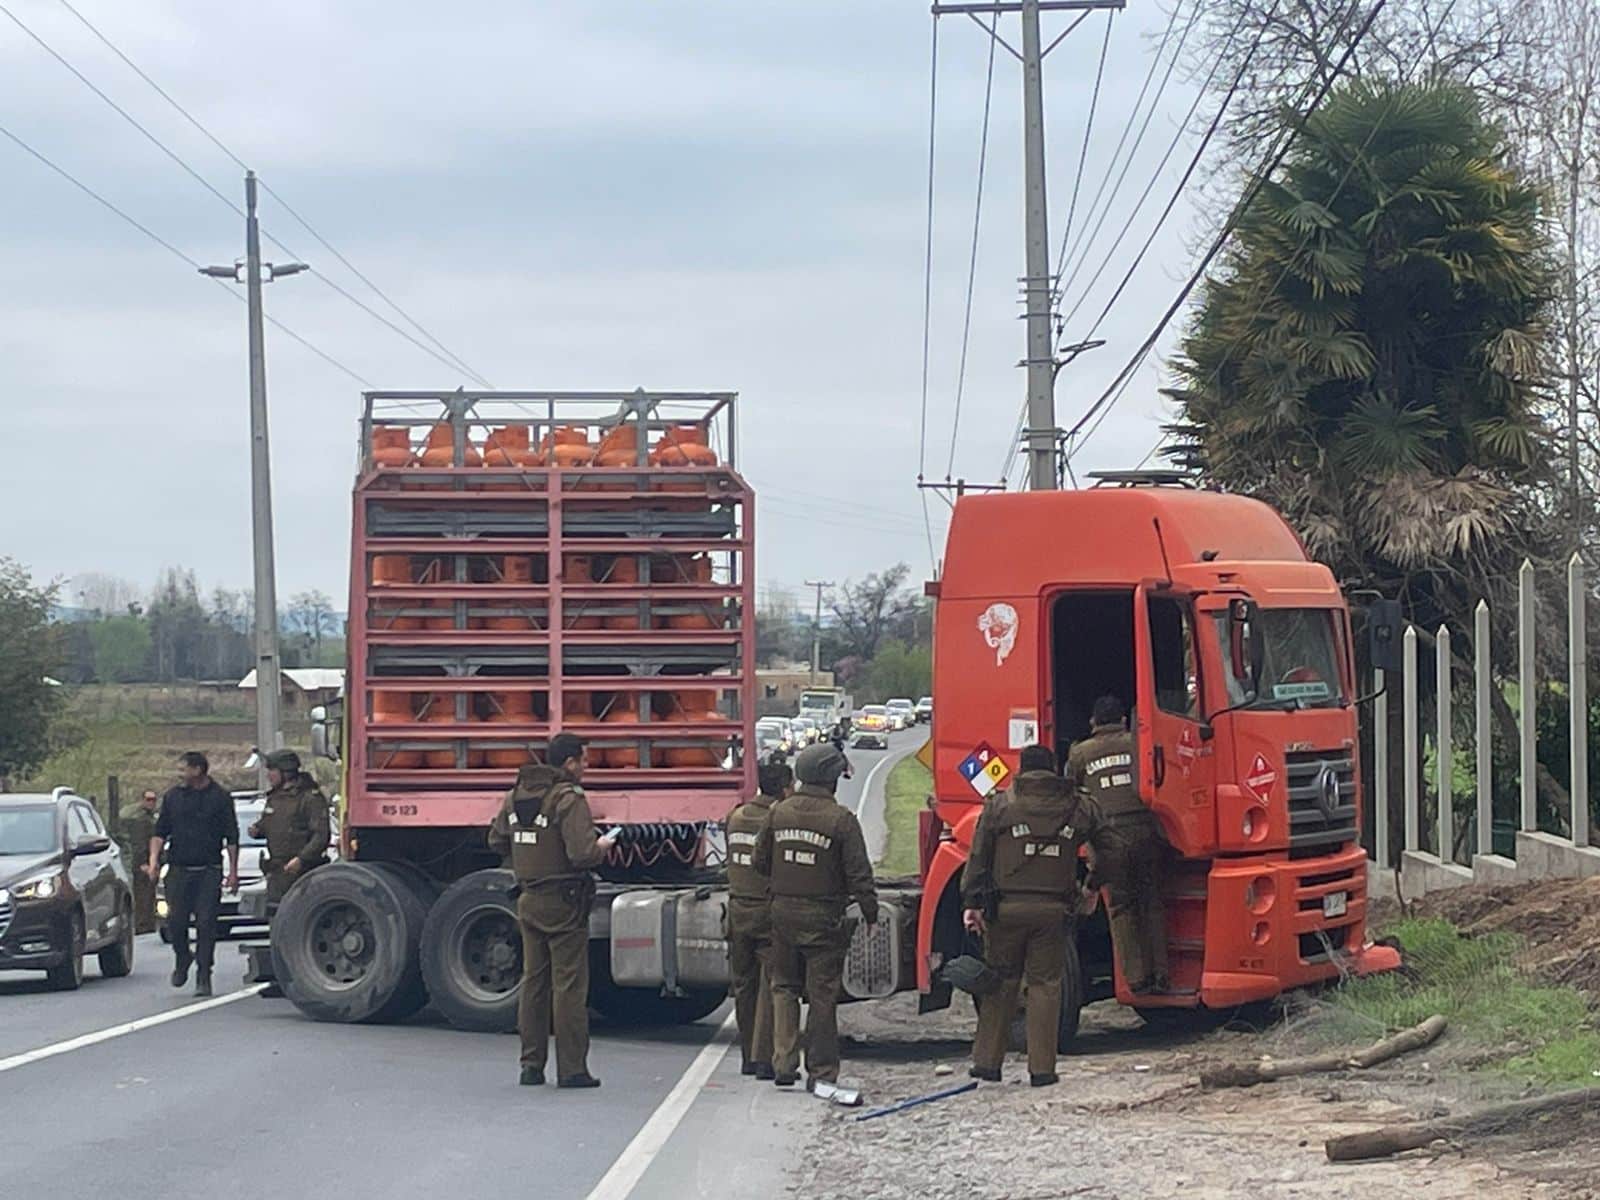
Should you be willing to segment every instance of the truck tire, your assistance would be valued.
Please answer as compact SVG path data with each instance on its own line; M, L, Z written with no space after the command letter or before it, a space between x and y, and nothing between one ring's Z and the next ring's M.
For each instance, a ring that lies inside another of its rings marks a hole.
M428 999L420 968L419 946L428 900L407 873L378 864L340 862L316 869L294 886L280 905L272 924L271 942L275 976L295 1006L315 1020L340 1023L380 1023L401 1020L421 1009Z
M1062 981L1060 1014L1058 1024L1058 1053L1066 1053L1077 1037L1081 1013L1085 1000L1085 985L1074 927L1070 929L1066 945L1066 957Z
M508 895L514 876L506 869L486 869L465 876L446 889L429 910L421 938L421 970L432 1005L455 1028L478 1032L508 1032L515 1029L522 962L521 938L514 906Z

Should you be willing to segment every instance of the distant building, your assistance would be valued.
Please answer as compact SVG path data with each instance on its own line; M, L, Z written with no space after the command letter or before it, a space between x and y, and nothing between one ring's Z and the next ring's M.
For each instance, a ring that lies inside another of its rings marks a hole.
M345 673L341 668L290 668L281 670L281 691L284 712L307 712L315 706L328 704L342 695ZM255 691L257 684L257 672L252 670L236 685L239 689Z
M791 714L796 711L801 694L810 687L834 687L834 679L832 671L819 671L813 681L809 665L787 664L757 671L756 711L758 715Z

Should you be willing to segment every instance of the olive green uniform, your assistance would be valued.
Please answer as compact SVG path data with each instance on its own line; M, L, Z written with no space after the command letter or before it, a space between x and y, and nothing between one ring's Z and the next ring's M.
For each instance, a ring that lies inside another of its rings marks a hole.
M962 880L963 905L990 913L984 940L985 960L1000 978L1000 986L981 1006L974 1056L975 1067L995 1071L1002 1064L1021 983L1026 980L1027 1054L1031 1075L1053 1075L1056 1069L1063 971L1077 896L1078 850L1088 831L1079 818L1075 797L1064 781L1050 770L1020 772L1011 789L991 795L981 812Z
M770 885L768 877L754 867L754 852L760 834L770 823L775 797L760 794L733 809L726 821L730 899L728 913L729 964L744 1067L770 1066L772 1060L773 1018L771 990L771 948Z
M283 782L268 792L261 817L255 826L257 834L265 840L267 849L260 865L265 877L268 904L279 903L293 884L309 871L326 863L331 833L328 801L309 774L297 771L285 775ZM293 874L287 873L286 866L297 858L300 868Z
M136 932L140 934L154 932L158 926L156 907L156 884L144 871L149 857L149 843L153 834L159 809L148 809L138 801L123 806L119 811L119 845L131 870Z
M1066 773L1067 782L1094 807L1098 820L1089 842L1093 857L1093 879L1106 888L1111 935L1126 983L1132 992L1164 991L1168 987L1166 929L1161 887L1168 850L1159 822L1138 795L1138 749L1135 734L1120 724L1093 727L1090 737L1072 746Z
M548 1041L554 1028L558 1080L586 1075L589 1038L587 1003L589 979L588 921L596 883L590 871L604 860L584 791L568 773L540 764L521 767L517 783L491 826L488 838L491 849L508 857L520 891L515 904L523 943L523 970L518 1011L522 1067L543 1072L548 1058Z
M773 1067L779 1081L795 1078L799 1065L801 995L810 1007L805 1030L806 1070L811 1081L836 1082L840 1063L836 1011L850 934L843 915L850 898L856 899L865 922L876 923L879 908L872 871L859 822L851 811L839 805L828 788L801 782L792 795L772 806L770 825L757 836L754 867L770 876L772 928Z

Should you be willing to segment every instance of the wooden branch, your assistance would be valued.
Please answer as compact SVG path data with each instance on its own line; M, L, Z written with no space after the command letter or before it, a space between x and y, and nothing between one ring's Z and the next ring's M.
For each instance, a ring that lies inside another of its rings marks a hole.
M1201 1083L1203 1088L1247 1087L1284 1078L1349 1069L1365 1069L1432 1043L1442 1035L1448 1024L1444 1016L1435 1014L1418 1025L1386 1038L1353 1053L1347 1050L1306 1057L1278 1060L1266 1060L1249 1064L1233 1064L1202 1072Z
M1474 1132L1490 1132L1503 1127L1511 1127L1532 1118L1567 1109L1600 1106L1600 1088L1583 1088L1491 1106L1455 1117L1387 1126L1374 1130L1331 1138L1325 1142L1327 1159L1336 1162L1358 1161L1389 1156Z

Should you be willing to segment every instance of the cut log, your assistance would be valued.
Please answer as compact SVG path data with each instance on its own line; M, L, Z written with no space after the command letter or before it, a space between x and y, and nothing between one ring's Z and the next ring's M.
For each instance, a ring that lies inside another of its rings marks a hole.
M1364 1069L1435 1042L1447 1028L1447 1018L1436 1014L1418 1025L1393 1035L1355 1052L1341 1051L1306 1057L1278 1060L1264 1060L1256 1063L1227 1065L1202 1072L1201 1083L1204 1088L1247 1087L1284 1078L1349 1069Z
M1340 1136L1326 1140L1325 1151L1329 1161L1346 1162L1380 1158L1427 1146L1436 1141L1512 1128L1532 1118L1560 1111L1594 1106L1600 1109L1600 1088L1585 1088L1556 1093L1483 1108L1458 1116L1382 1127L1371 1131Z

